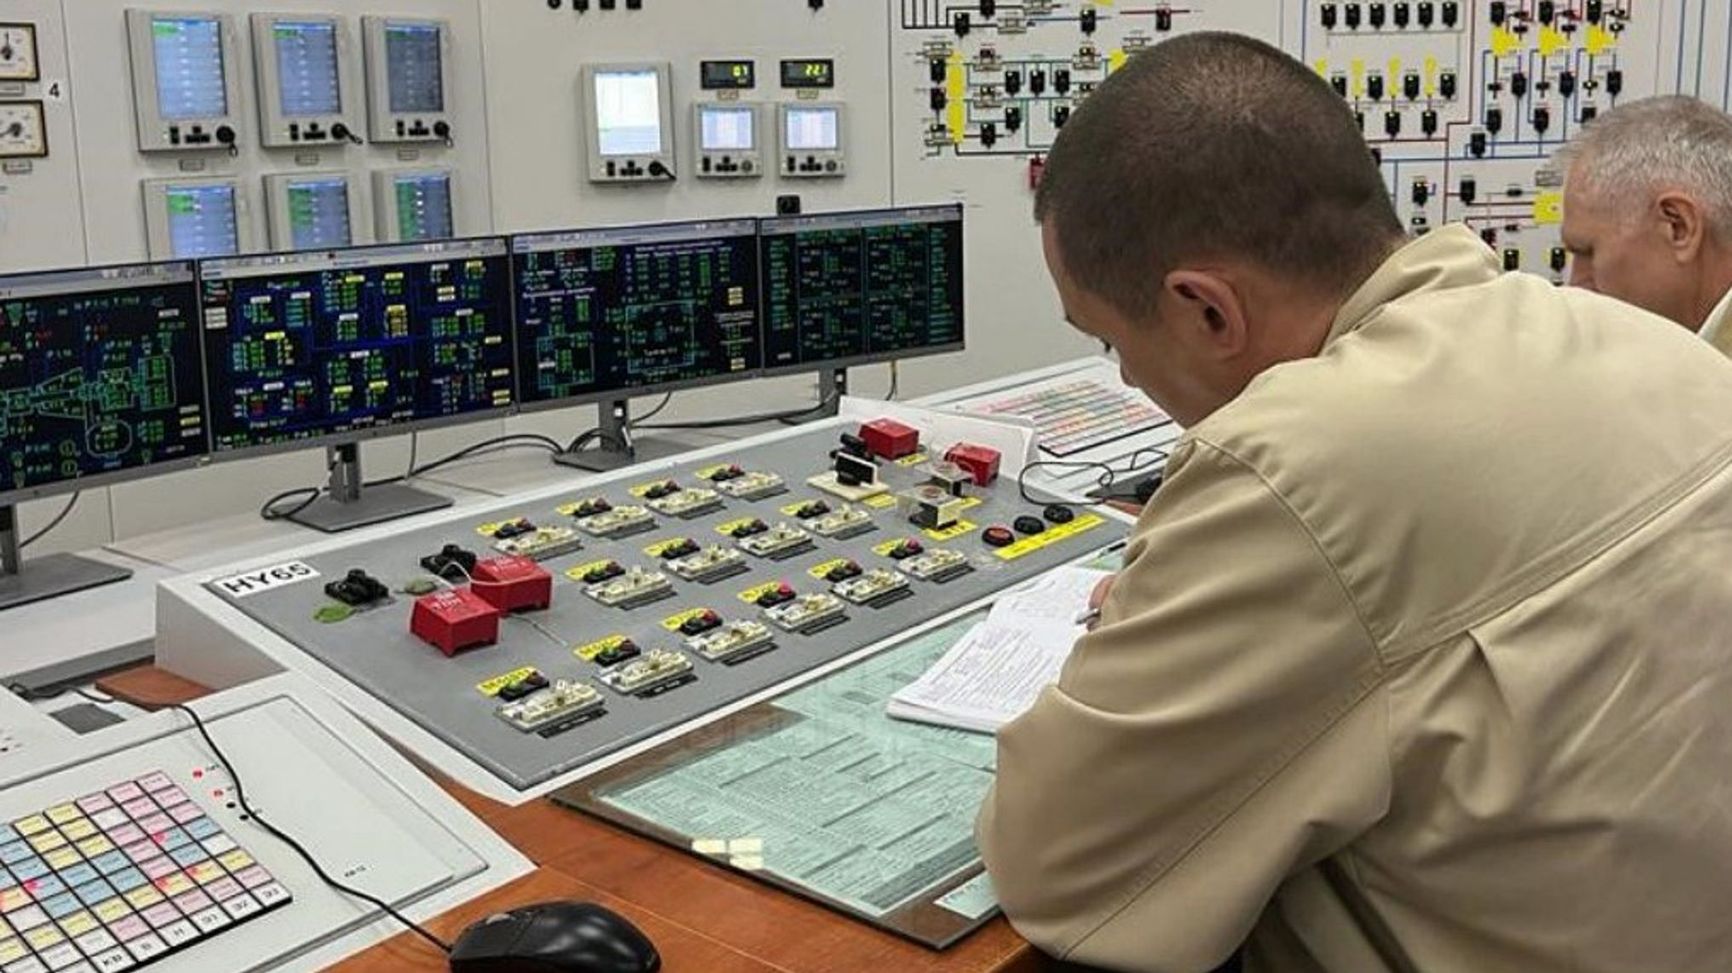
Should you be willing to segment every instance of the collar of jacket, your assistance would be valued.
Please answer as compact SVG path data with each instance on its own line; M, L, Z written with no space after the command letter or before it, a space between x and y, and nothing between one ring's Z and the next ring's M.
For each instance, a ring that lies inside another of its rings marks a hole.
M1477 285L1496 279L1501 272L1495 254L1467 227L1457 224L1438 229L1407 244L1392 254L1341 307L1324 342L1325 349L1342 337L1360 329L1370 321L1387 305L1413 295Z
M1729 290L1710 315L1700 332L1700 336L1711 345L1728 356L1732 356L1732 290Z

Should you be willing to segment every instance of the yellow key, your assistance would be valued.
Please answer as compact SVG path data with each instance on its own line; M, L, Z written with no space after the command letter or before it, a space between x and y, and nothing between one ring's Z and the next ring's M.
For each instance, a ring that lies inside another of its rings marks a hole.
M43 856L46 863L51 867L57 870L63 870L78 864L82 859L76 850L70 847L62 847L48 853Z
M163 901L165 897L154 886L145 885L126 893L125 897L128 903L135 909L142 910Z
M74 938L81 936L97 928L99 924L95 918L87 911L80 911L60 921L60 925L67 936Z
M88 858L94 858L102 855L114 849L112 842L104 835L99 835L77 842L76 848Z
M97 828L90 820L81 818L61 826L61 833L70 840L76 842L88 838L97 833Z
M50 809L46 813L47 818L55 824L59 825L68 823L84 816L75 804L63 804Z
M54 849L66 846L68 842L58 831L48 831L39 834L29 840L29 844L39 853L45 853Z
M196 887L192 881L185 874L177 872L168 876L161 880L158 886L161 892L170 897L177 896L191 890Z
M193 865L187 870L189 875L200 885L205 885L218 880L226 876L224 870L215 863L207 860Z
M45 816L37 815L14 822L13 827L20 835L27 838L48 829L51 825Z
M36 950L41 951L63 941L65 937L53 924L45 924L31 930L25 934L25 938Z
M13 887L0 891L0 911L11 912L21 908L30 903L30 896L20 887Z
M28 949L23 942L17 939L8 939L0 942L0 964L7 964L24 957L28 954Z
M120 898L115 897L98 904L93 910L98 918L105 923L112 924L132 913L131 907Z
M239 872L251 866L256 861L242 849L236 849L219 856L218 861L231 872Z

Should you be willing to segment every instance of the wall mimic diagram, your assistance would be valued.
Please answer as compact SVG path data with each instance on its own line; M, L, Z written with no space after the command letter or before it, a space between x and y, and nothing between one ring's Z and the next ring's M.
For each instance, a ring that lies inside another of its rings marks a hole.
M1717 65L1714 48L1732 49L1732 14L1696 0L1411 0L1407 2L1342 2L1335 0L1189 0L1183 3L1100 0L1025 0L1019 3L899 0L893 84L898 141L919 144L921 183L950 188L960 182L956 166L1001 165L1025 198L1058 132L1098 85L1136 54L1185 31L1225 29L1249 33L1276 44L1314 68L1348 103L1379 161L1400 213L1415 234L1449 222L1464 221L1500 252L1505 266L1564 278L1568 262L1555 233L1562 216L1561 176L1552 169L1551 157L1588 122L1625 100L1680 90L1726 106L1732 73Z

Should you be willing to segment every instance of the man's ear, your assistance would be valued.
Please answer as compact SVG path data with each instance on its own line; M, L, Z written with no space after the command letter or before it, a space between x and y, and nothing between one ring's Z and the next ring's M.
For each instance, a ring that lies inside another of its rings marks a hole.
M1679 263L1694 261L1706 243L1707 229L1703 210L1696 199L1683 192L1667 191L1660 195L1655 204L1666 243Z
M1162 313L1162 319L1172 321L1221 358L1233 357L1245 351L1250 341L1249 324L1244 305L1236 288L1227 278L1211 272L1189 270L1174 270L1164 279L1164 289L1173 314Z

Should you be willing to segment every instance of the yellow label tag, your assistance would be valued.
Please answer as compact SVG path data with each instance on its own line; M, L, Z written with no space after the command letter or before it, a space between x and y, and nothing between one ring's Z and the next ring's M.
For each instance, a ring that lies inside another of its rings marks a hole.
M813 578L821 581L825 579L830 572L851 563L846 559L836 559L814 566L808 570L808 574Z
M1352 81L1352 91L1355 98L1363 98L1365 94L1365 63L1363 59L1355 58L1350 61L1350 74Z
M780 513L790 517L797 516L800 510L810 504L823 501L816 499L805 499L788 504L778 508Z
M1424 61L1425 81L1425 93L1428 98L1436 98L1438 89L1439 63L1436 57L1428 56Z
M671 616L662 620L660 624L665 629L671 632L677 632L687 622L695 618L705 615L711 609L700 607Z
M891 552L904 543L906 539L899 538L881 543L877 545L873 548L874 553L880 556L889 556Z
M967 497L961 499L958 504L958 511L966 511L974 508L980 506L984 501L977 497Z
M666 479L660 479L650 482L637 485L631 488L629 492L635 497L640 498L645 498L650 492L658 487L662 486L670 481Z
M1329 65L1327 59L1320 59L1315 62L1314 68L1317 74L1326 80L1329 78Z
M720 473L731 469L734 464L727 464L725 463L703 468L697 471L696 475L699 479L706 480L713 480L714 476Z
M1586 33L1585 48L1590 55L1604 54L1616 45L1617 35L1601 25L1589 25Z
M998 558L1008 561L1017 559L1101 526L1106 521L1097 514L1088 513L1080 516L1069 523L1052 527L1040 534L1024 538L1009 546L999 549L995 553Z
M908 456L895 461L897 465L904 467L914 467L922 464L928 462L929 458L928 454L921 452L917 452Z
M1493 54L1498 57L1505 57L1520 49L1523 43L1522 36L1517 34L1506 26L1494 28L1491 38Z
M1126 52L1122 49L1112 49L1108 55L1108 73L1110 74L1119 70L1123 66L1127 59Z
M747 517L742 519L735 520L724 523L715 528L716 532L721 535L727 537L732 537L734 532L755 522L756 518Z
M892 494L885 493L869 498L863 501L863 505L876 509L882 510L895 507L897 503L896 497Z
M574 516L581 505L592 501L585 500L570 502L556 507L556 512L563 516L569 517Z
M964 519L960 519L949 527L938 530L929 529L924 531L926 536L938 541L947 541L966 535L978 529L977 525Z
M1387 64L1387 77L1390 88L1394 89L1399 85L1402 75L1401 71L1402 63L1400 59L1391 57Z
M606 638L574 648L574 654L585 661L593 661L595 657L624 643L628 639L623 635L613 635Z
M1543 225L1554 225L1562 222L1564 196L1562 192L1548 191L1537 194L1533 206L1533 215L1536 222Z
M966 135L966 69L964 56L960 50L953 50L948 61L946 76L947 92L947 126L951 140L954 145L962 145Z
M505 674L492 678L476 686L478 692L487 697L495 697L506 687L521 681L537 673L537 669L533 667L524 667Z
M477 527L477 533L485 537L491 538L495 536L499 529L509 524L519 522L515 519L510 521L487 523L483 524Z
M581 583L588 583L584 577L592 571L603 568L612 563L611 561L603 560L580 565L567 570L565 574L569 579Z
M1569 44L1569 37L1554 26L1542 26L1539 35L1538 48L1542 56L1547 57L1567 48Z
M691 543L691 538L677 537L656 542L644 548L644 552L651 557L660 558L664 552L679 546Z
M754 604L764 595L779 589L783 582L775 581L756 586L740 593L738 599L749 604Z

